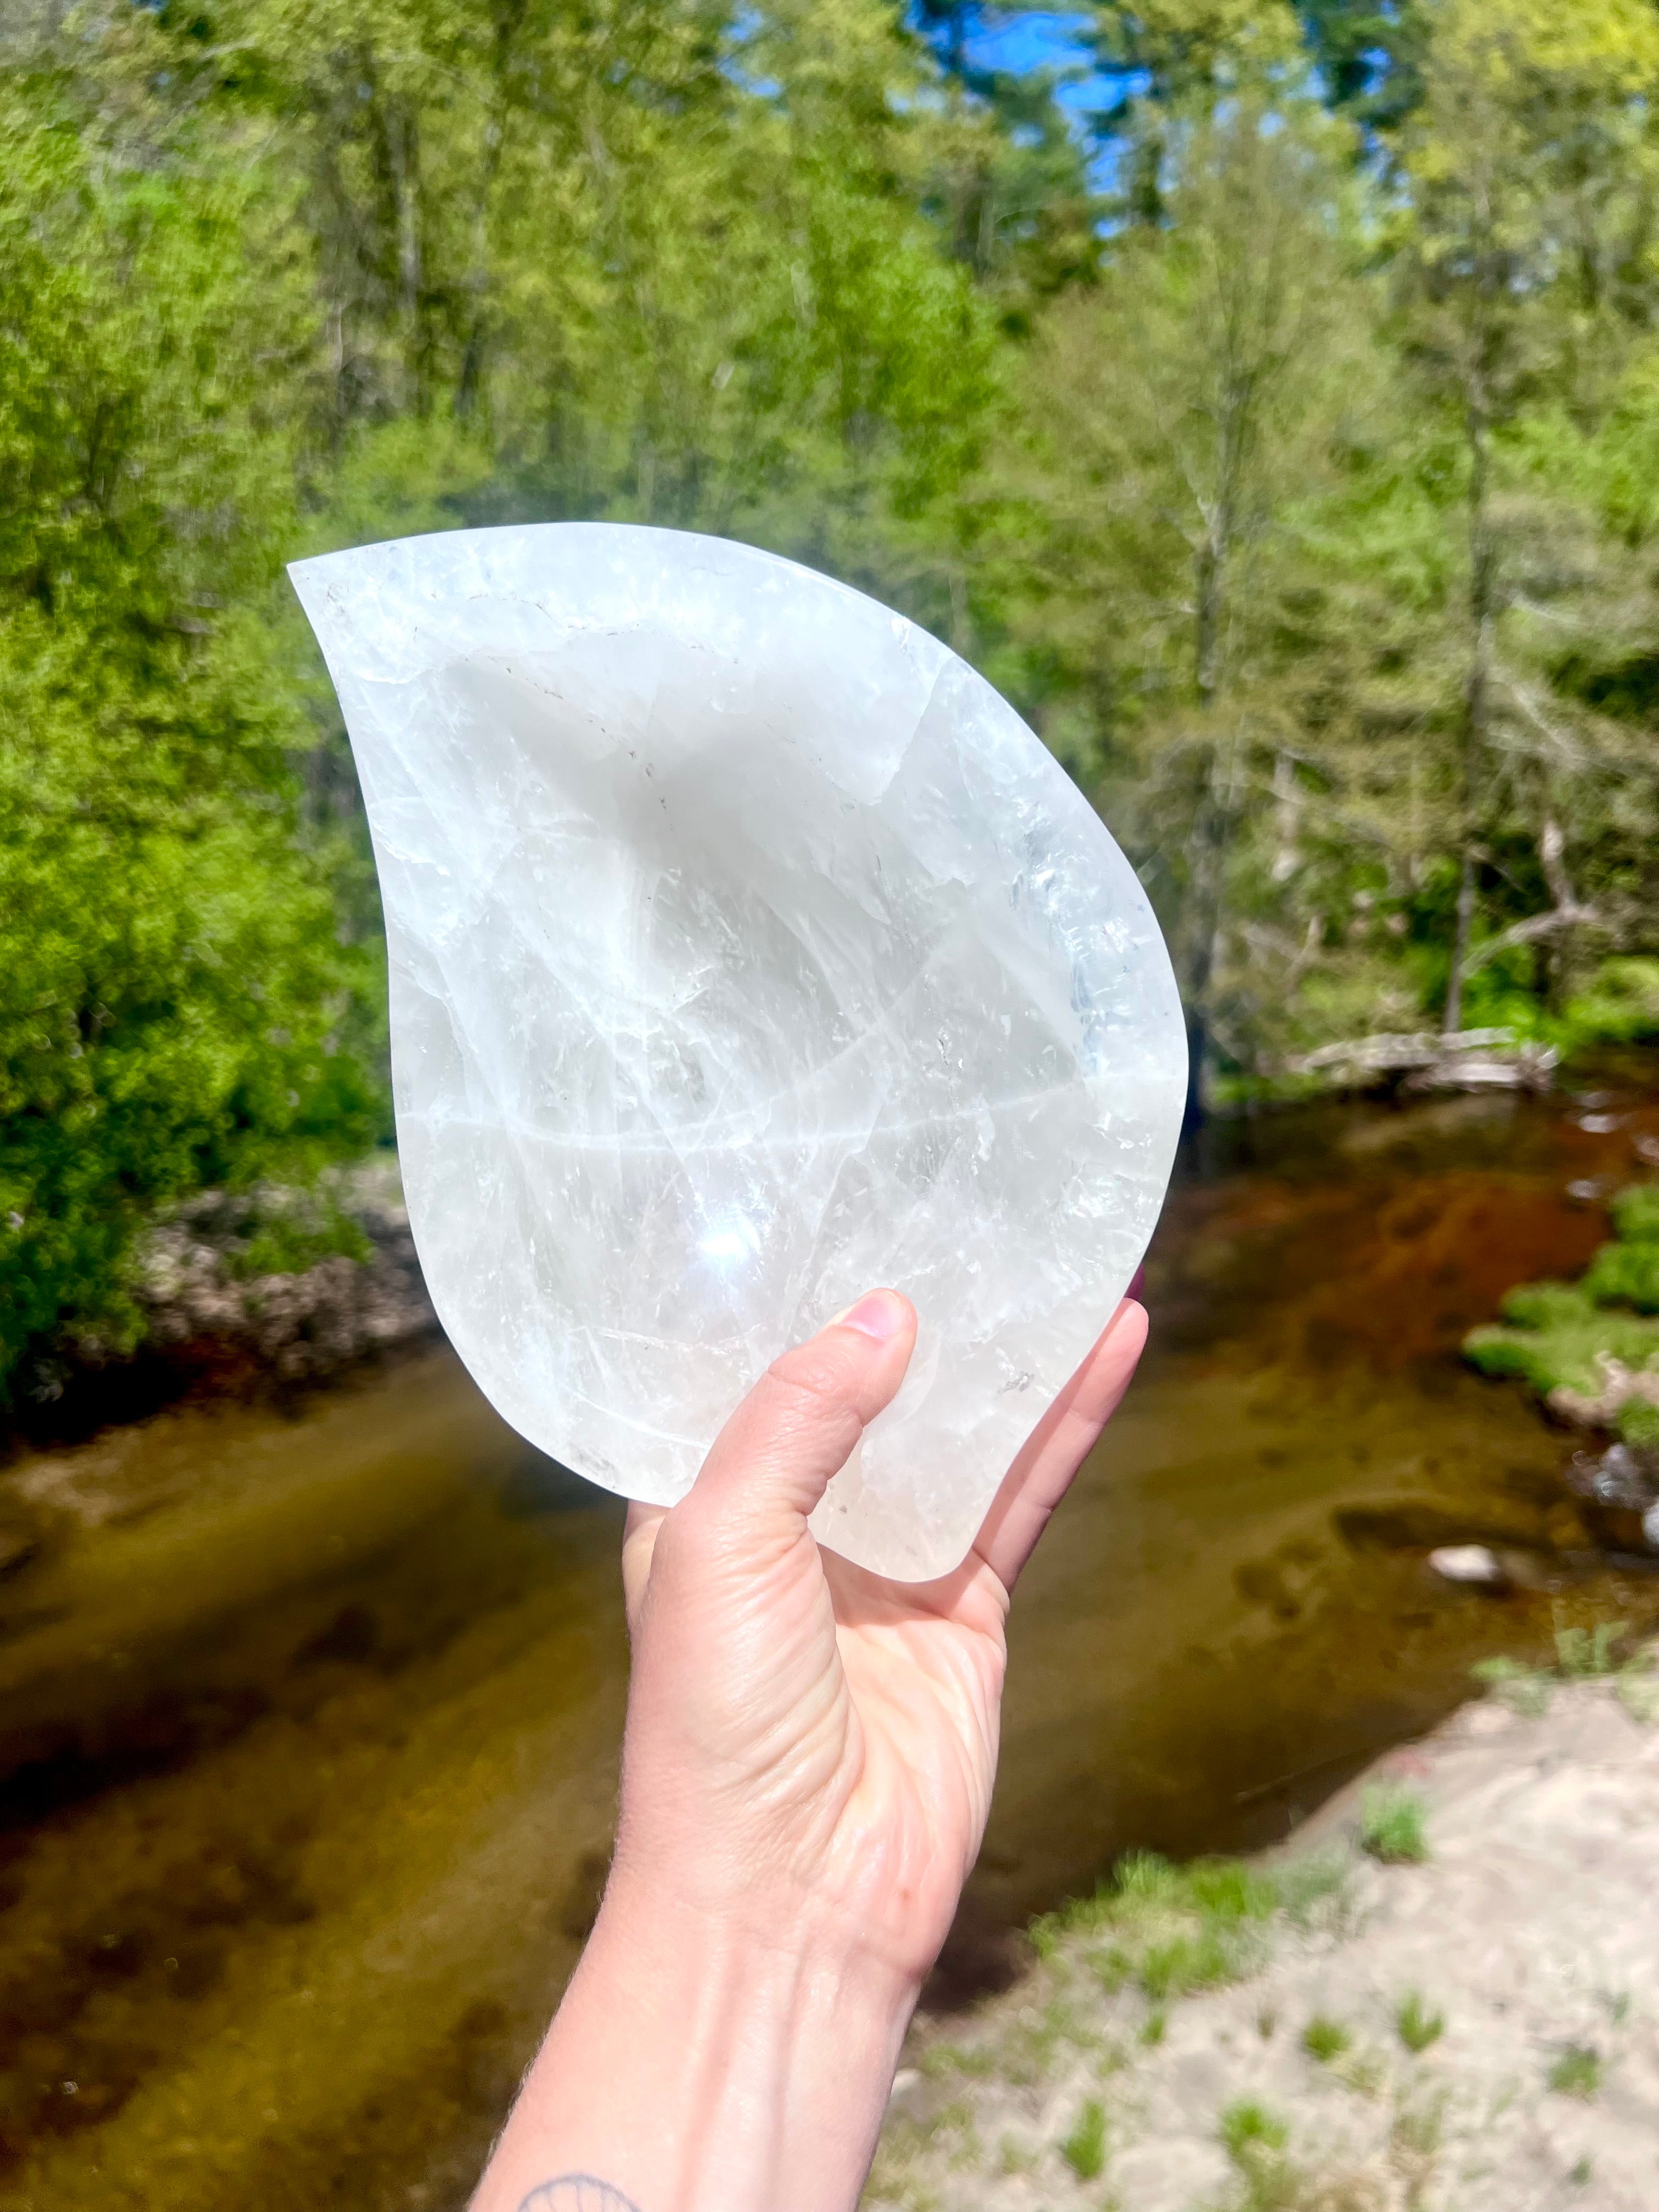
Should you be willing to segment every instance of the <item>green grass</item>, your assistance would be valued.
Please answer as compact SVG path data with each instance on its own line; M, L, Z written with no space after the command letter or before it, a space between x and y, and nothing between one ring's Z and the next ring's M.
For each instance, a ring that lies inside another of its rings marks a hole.
M1227 2212L1297 2212L1305 2201L1304 2178L1288 2156L1289 2124L1255 2100L1242 2098L1227 2106L1219 2116L1218 2132L1223 2145L1238 2175L1238 2189Z
M1240 2099L1229 2105L1221 2113L1218 2130L1224 2150L1236 2165L1243 2163L1252 2154L1261 2150L1283 2151L1289 2141L1289 2124L1254 2099Z
M1562 2051L1550 2069L1546 2083L1550 2091L1587 2101L1595 2098L1601 2087L1603 2064L1601 2054L1589 2046L1574 2045Z
M1505 1656L1497 1656L1477 1662L1470 1670L1472 1678L1485 1687L1493 1690L1511 1710L1523 1717L1540 1718L1547 1711L1558 1679L1551 1671L1534 1668Z
M1558 1626L1555 1636L1557 1662L1553 1668L1533 1668L1503 1656L1480 1660L1471 1669L1472 1678L1496 1692L1515 1711L1526 1717L1540 1717L1547 1710L1555 1688L1573 1680L1612 1680L1632 1717L1644 1723L1658 1717L1650 1654L1641 1650L1626 1658L1617 1656L1616 1646L1627 1632L1627 1623L1616 1620L1584 1626Z
M1398 2108L1390 2131L1390 2142L1397 2158L1422 2169L1441 2148L1444 2137L1445 2099L1443 2094L1428 2103L1409 2103Z
M1420 2055L1441 2038L1445 2026L1443 2014L1428 2009L1420 1994L1413 1990L1402 1997L1395 2012L1395 2025L1402 2045L1413 2055Z
M1029 2086L1042 2080L1049 2072L1062 2045L1092 2052L1101 2070L1111 2071L1122 2063L1121 2054L1092 2029L1074 2005L1057 1993L1035 2014L1027 2008L1004 2029L989 2053L990 2063L981 2071L994 2072L1010 2084Z
M1073 2130L1059 2147L1062 2156L1079 2179L1091 2180L1097 2179L1104 2168L1106 2156L1107 2125L1103 2106L1095 2099L1085 2102Z
M932 2045L919 2057L920 2069L933 2078L943 2078L955 2074L976 2078L988 2077L996 2070L996 2053L985 2045L967 2046L943 2042Z
M1599 1622L1590 1628L1580 1626L1558 1626L1555 1637L1559 1671L1566 1680L1605 1678L1620 1672L1619 1662L1613 1656L1613 1647L1626 1632L1626 1624L1620 1620Z
M1308 1928L1320 1915L1320 1910L1339 1899L1349 1875L1346 1855L1340 1844L1313 1850L1276 1867L1272 1876L1283 1911L1298 1928Z
M1153 1854L1138 1852L1127 1857L1092 1897L1073 1902L1032 1923L1031 1936L1040 1955L1050 1958L1063 1941L1081 1939L1084 1960L1109 1993L1133 1986L1158 2008L1182 1996L1234 1982L1261 1964L1270 1946L1269 1923L1281 1910L1304 1919L1317 1901L1341 1886L1341 1864L1328 1855L1267 1873L1231 1859L1204 1859L1178 1867Z
M1315 2014L1307 2023L1301 2038L1302 2047L1308 2055L1321 2063L1328 2064L1348 2051L1352 2045L1352 2035L1343 2024L1325 2015Z
M1382 1864L1412 1864L1425 1863L1431 1856L1425 1832L1426 1807L1417 1794L1397 1785L1379 1785L1366 1790L1361 1802L1359 1835L1362 1850Z
M361 1263L372 1256L373 1248L362 1226L338 1205L325 1201L309 1194L295 1192L266 1206L252 1224L245 1241L240 1240L227 1250L224 1272L232 1279L246 1280L273 1274L299 1274L328 1259L343 1256Z

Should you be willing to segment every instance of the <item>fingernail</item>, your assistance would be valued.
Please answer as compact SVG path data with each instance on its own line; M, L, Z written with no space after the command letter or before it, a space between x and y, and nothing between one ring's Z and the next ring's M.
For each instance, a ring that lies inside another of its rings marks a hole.
M851 1328L878 1341L885 1341L897 1334L902 1322L902 1309L896 1297L888 1291L879 1291L866 1295L836 1317L830 1325Z

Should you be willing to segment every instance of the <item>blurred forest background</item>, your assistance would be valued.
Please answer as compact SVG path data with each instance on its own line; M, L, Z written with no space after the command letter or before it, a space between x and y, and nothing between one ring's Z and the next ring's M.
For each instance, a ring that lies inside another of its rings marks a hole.
M1659 6L1652 0L1111 0L1059 14L886 0L170 0L153 8L0 0L0 1376L65 1330L131 1336L126 1255L153 1210L198 1187L314 1171L386 1137L382 961L372 869L333 698L282 571L289 558L373 538L517 520L602 517L720 532L787 552L902 606L990 675L1099 804L1143 873L1171 939L1211 1103L1273 1095L1310 1049L1368 1033L1502 1025L1559 1043L1659 1031Z

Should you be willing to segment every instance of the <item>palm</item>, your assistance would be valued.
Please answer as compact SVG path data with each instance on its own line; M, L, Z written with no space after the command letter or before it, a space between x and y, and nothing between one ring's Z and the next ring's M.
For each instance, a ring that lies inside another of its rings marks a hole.
M919 1585L879 1577L817 1547L799 1510L775 1516L735 1543L729 1528L730 1500L744 1477L742 1415L715 1449L700 1483L678 1508L632 1508L623 1562L636 1663L629 1726L629 1770L658 1778L650 1805L624 1788L653 1857L676 1850L675 1838L702 1832L721 1839L708 1865L682 1869L688 1886L714 1884L757 1909L769 1887L836 1914L911 1972L924 1971L942 1941L983 1832L996 1763L1008 1595L1042 1528L1126 1388L1145 1336L1139 1308L1124 1305L1010 1469L972 1552L951 1575Z
M958 1891L976 1856L988 1809L997 1759L1000 1706L1006 1660L1006 1593L987 1564L975 1555L942 1582L920 1586L893 1583L826 1554L823 1564L836 1614L836 1643L848 1689L856 1784L847 1795L840 1837L849 1866L880 1865L885 1878L879 1896L905 1901L908 1925L892 1934L927 1963L945 1938Z

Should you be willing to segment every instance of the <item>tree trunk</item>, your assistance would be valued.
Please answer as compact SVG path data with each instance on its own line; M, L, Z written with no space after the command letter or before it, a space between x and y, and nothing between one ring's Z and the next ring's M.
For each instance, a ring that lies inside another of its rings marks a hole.
M1211 1039L1207 994L1218 963L1224 909L1225 857L1236 817L1235 775L1238 738L1235 730L1229 747L1224 799L1219 747L1212 744L1205 787L1195 815L1189 844L1194 935L1187 994L1189 1065L1186 1127L1189 1132L1204 1117L1203 1079ZM1223 645L1235 519L1238 510L1249 391L1230 378L1220 416L1216 465L1215 498L1194 552L1194 686L1206 707L1214 706L1224 688L1226 672Z
M1296 872L1298 863L1297 840L1301 811L1296 775L1296 765L1291 756L1282 750L1275 754L1273 783L1278 846L1271 869L1272 882L1284 884Z
M490 264L490 212L495 185L501 165L511 100L511 81L517 40L525 12L520 0L498 15L493 57L491 99L472 210L472 265L469 278L472 305L457 389L455 411L459 419L465 421L474 410L484 373L487 329L494 307Z
M1188 1083L1182 1130L1182 1138L1192 1136L1206 1118L1203 1091L1203 1073L1207 1061L1209 1048L1207 1024L1202 1010L1189 1005L1186 1010L1186 1030L1188 1058Z
M1185 1127L1189 1133L1204 1116L1204 1075L1209 1055L1211 1036L1209 992L1219 960L1225 908L1224 866L1237 813L1234 778L1237 749L1236 737L1224 769L1219 745L1211 747L1204 785L1188 840L1191 931L1182 996L1186 1009L1189 1061Z
M1450 969L1443 1022L1443 1033L1450 1036L1461 1029L1465 965L1468 956L1474 904L1476 854L1472 843L1464 844Z
M1498 546L1488 509L1489 472L1488 425L1484 403L1478 389L1470 393L1466 410L1466 429L1469 447L1468 526L1470 565L1468 669L1465 683L1460 829L1462 854L1455 929L1442 1030L1450 1035L1462 1026L1464 975L1474 915L1477 817L1480 782L1488 741L1497 599Z
M406 385L411 412L422 419L428 413L427 367L421 313L422 268L418 171L417 125L410 106L401 99L392 103L388 131L397 228L396 247L398 319L402 327Z
M1224 555L1218 547L1212 532L1201 546L1196 562L1194 679L1198 693L1207 702L1214 698L1219 688L1219 640L1224 603Z

